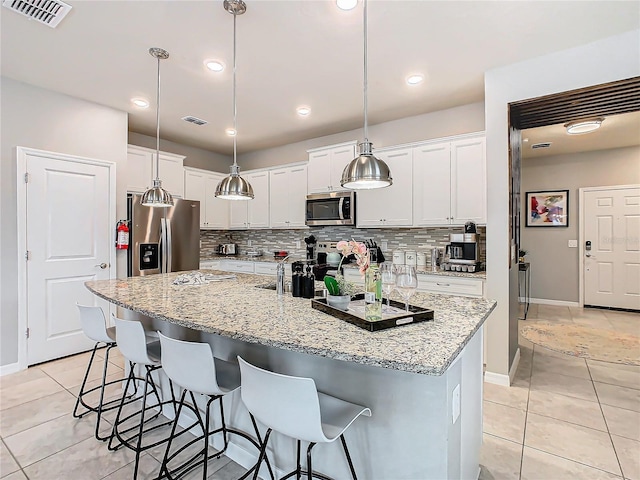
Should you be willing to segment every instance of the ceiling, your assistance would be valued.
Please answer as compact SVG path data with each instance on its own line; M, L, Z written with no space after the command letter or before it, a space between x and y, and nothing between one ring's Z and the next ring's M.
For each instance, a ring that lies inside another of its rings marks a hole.
M74 7L55 30L6 9L1 8L1 75L128 112L130 130L155 137L156 60L148 54L149 47L164 47L171 56L162 62L161 135L164 139L227 154L232 151L232 140L224 133L232 124L232 16L223 9L222 1L105 1L67 0ZM484 100L484 71L586 43L640 27L640 1L435 1L369 0L369 124L373 124ZM247 0L247 13L237 18L238 152L246 152L359 128L363 124L362 105L363 59L362 4L352 11L340 11L332 0ZM228 67L217 75L204 68L204 59L221 59ZM424 83L409 87L404 79L416 71L425 75ZM152 107L140 110L130 103L132 96L149 98ZM180 120L188 114L210 122L202 127ZM313 110L307 118L296 115L295 107L305 104Z

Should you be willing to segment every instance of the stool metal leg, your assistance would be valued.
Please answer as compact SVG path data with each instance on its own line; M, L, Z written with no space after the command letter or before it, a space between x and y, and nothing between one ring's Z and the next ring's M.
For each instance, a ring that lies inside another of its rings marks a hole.
M300 461L301 445L301 441L297 439L297 451L296 458L297 458L296 465L296 480L300 480L301 478L301 473L302 469Z
M312 449L316 444L313 442L311 442L308 447L307 452L307 479L309 480L313 480L312 465L312 457L311 453Z
M100 342L96 342L93 349L80 389L77 398L73 412L73 418L80 418L91 410L81 413L83 414L78 414L78 410L81 400L82 396L84 395L84 391L90 370L98 347Z
M349 466L352 476L353 480L357 480L357 478L353 464L349 453L344 435L340 435L340 437L342 444Z
M263 459L263 457L266 457L266 450L270 434L271 434L272 429L268 428L266 433L264 441L261 446L259 455L257 463L255 467L255 471L254 473L253 480L257 480L258 479L258 475L259 469Z
M158 478L162 478L165 473L167 478L171 479L170 473L168 468L169 454L173 438L178 425L180 413L181 413L187 391L186 389L183 389L178 407L177 408L176 416L173 423L171 431L163 458L161 467Z
M99 436L99 431L100 427L103 408L104 396L105 385L107 374L109 355L110 351L116 344L109 344L105 352L103 371L102 381L100 391L100 397L98 405L97 418L95 430L95 439L102 441L108 440L109 436L103 437Z

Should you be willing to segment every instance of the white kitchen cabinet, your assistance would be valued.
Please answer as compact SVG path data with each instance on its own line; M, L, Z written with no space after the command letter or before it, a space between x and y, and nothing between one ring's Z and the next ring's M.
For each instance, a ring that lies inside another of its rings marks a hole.
M229 216L229 201L221 199L215 198L215 191L218 184L225 175L218 173L197 169L185 168L184 183L184 188L185 198L200 201L200 229L227 229Z
M254 262L254 273L258 275L276 276L277 270L277 262Z
M320 149L309 150L308 176L307 189L308 193L322 193L332 191L341 191L346 190L340 186L340 182L344 168L355 158L356 142L352 142L345 144L336 145Z
M269 228L269 171L262 171L258 172L247 172L242 176L251 184L254 194L254 200L241 200L229 201L230 207L229 228L234 229L242 229Z
M413 148L413 226L462 225L470 220L480 224L486 224L486 207L485 138L479 136L457 140L427 144Z
M239 260L224 259L222 262L221 269L225 271L237 273L247 273L254 274L254 262Z
M131 145L129 145L127 151L127 191L133 193L142 193L153 185L153 181L156 177L155 162L156 151L148 148ZM162 186L174 196L178 198L184 198L184 170L183 168L184 156L165 152L160 152L159 165L159 177L162 181Z
M418 291L473 297L483 297L484 280L480 278L459 277L442 275L438 275L418 274Z
M274 169L269 171L269 192L270 224L271 228L294 228L305 227L305 210L307 190L307 165L298 165L289 167Z
M356 219L358 227L372 227L376 228L403 226L411 226L413 221L413 201L412 197L413 181L412 148L407 148L388 150L378 153L374 152L377 157L386 162L390 169L394 184L388 187L371 190L362 190L357 192L356 206L357 210Z

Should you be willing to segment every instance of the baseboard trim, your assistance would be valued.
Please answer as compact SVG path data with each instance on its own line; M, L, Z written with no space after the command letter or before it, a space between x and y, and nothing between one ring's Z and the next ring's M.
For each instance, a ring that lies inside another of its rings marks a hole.
M576 307L580 306L579 302L566 301L549 299L531 298L528 300L532 304L537 304L557 306ZM520 303L525 303L525 298L519 297Z
M485 372L484 377L484 381L488 383L504 386L510 386L510 380L509 375L502 374L498 374L493 372Z
M518 348L515 355L509 371L509 386L512 383L516 373L519 363L521 356L520 352L520 348Z
M14 363L0 366L0 376L16 373L22 370L18 362Z

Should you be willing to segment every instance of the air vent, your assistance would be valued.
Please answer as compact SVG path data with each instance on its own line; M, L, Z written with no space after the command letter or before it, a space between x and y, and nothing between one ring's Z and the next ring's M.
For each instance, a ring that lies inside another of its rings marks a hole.
M531 145L531 149L535 149L548 148L551 146L551 142L545 142L541 143L538 143Z
M44 24L54 29L68 13L73 7L59 0L2 0L2 5L5 7L31 19Z
M195 124L200 126L204 125L208 123L207 121L193 116L186 116L181 119L187 122Z

